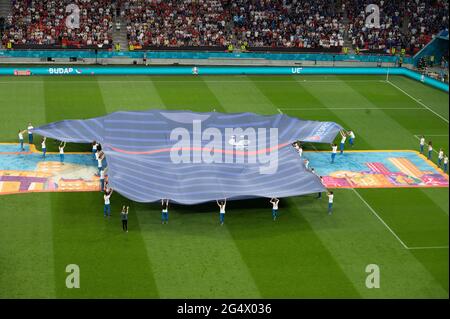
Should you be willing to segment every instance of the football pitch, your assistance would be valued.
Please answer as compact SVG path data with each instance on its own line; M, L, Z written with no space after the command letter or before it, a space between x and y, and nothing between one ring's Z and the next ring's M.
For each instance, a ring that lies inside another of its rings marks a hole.
M271 207L266 199L236 201L228 203L225 225L220 227L217 204L189 206L171 205L169 225L160 225L160 203L146 204L133 203L116 193L111 197L112 215L110 221L103 218L103 198L99 192L68 193L38 193L0 196L0 298L448 298L449 266L449 192L443 188L335 189L334 213L328 216L326 195L317 200L315 195L281 199L279 217L275 223L271 218ZM166 109L205 112L253 112L261 114L282 113L303 119L333 121L356 133L355 150L418 150L418 136L423 135L432 142L436 151L442 146L448 155L449 104L448 94L403 77L366 76L121 76L0 78L0 143L17 142L17 131L32 122L35 127L54 121L95 117L120 110ZM80 289L66 289L66 267L69 263L80 266ZM380 270L380 288L366 288L366 266L377 264ZM124 204L130 205L129 233L122 232L119 211ZM68 144L66 151L90 151L90 145ZM330 145L306 144L307 151L330 150ZM49 151L56 151L56 144L48 143ZM35 144L40 150L40 137L35 137Z

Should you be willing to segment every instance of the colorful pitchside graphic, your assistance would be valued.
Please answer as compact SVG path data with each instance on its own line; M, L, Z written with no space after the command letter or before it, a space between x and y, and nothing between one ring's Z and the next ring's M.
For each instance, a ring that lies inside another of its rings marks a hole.
M432 162L428 161L425 157L414 151L349 151L342 155L338 155L334 164L330 164L330 156L329 152L309 152L305 153L305 157L309 159L311 166L315 168L316 172L323 177L323 182L327 188L377 188L400 187L448 187L448 176Z
M415 151L349 151L337 157L334 164L330 164L330 152L305 152L303 157L309 159L311 167L315 168L316 173L323 176L323 182L327 188L377 188L400 187L448 187L448 175L444 174L437 166ZM67 153L64 164L60 163L58 154L47 154L45 161L41 153L25 145L25 152L19 152L20 148L19 144L0 144L0 194L7 194L27 192L80 191L99 191L100 186L96 165L90 153Z
M19 153L20 147L18 144L0 144L0 194L7 194L24 192L55 191L100 191L100 185L99 177L95 175L97 172L96 165L92 158L92 154L67 154L64 164L59 162L59 154L51 154L47 153L45 161L42 157L42 152L30 151L29 145L24 145L25 151Z

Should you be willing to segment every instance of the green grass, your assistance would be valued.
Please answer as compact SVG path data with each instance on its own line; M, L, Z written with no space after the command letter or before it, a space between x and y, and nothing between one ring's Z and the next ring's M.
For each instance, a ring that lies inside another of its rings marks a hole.
M330 298L448 298L448 241L449 195L446 189L386 189L336 190L334 215L326 215L327 201L305 196L282 200L279 220L271 222L271 211L265 200L240 201L229 203L225 226L219 227L217 208L214 204L172 207L169 225L160 225L160 205L131 203L116 193L112 198L113 216L110 221L103 218L101 195L96 193L72 193L28 194L0 196L0 217L2 224L0 235L0 298L104 298L215 298L219 297ZM448 150L448 94L403 77L390 77L391 85L378 76L215 76L193 77L101 76L95 77L60 77L0 78L0 103L1 107L0 142L16 142L17 129L24 129L30 120L35 126L62 119L94 117L119 110L168 109L188 109L196 111L242 112L249 111L264 114L286 113L291 116L309 119L334 121L357 133L356 149L417 149L419 140L414 136L423 134L437 146ZM79 264L81 273L81 289L67 289L65 285L67 264ZM365 267L369 264L379 264L381 273L381 289L367 289ZM121 232L119 211L122 204L130 204L129 234ZM447 120L441 119L395 86L410 94ZM89 150L89 146L69 144L68 151ZM328 149L327 145L318 145L318 149ZM48 143L51 150L55 145Z

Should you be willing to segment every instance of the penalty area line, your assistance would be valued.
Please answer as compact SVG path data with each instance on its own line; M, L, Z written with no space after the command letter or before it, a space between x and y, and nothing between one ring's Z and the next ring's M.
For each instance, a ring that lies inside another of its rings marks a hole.
M414 135L414 137L420 141L420 137L418 135ZM434 153L439 154L439 152L435 149L433 147L433 152L436 152ZM429 136L434 136L432 135L426 135ZM433 135L436 136L440 136L438 135ZM426 144L425 147L427 146ZM445 136L447 136L446 134Z
M441 137L450 136L447 134L423 134L423 135L428 136L432 136L432 137L436 136ZM420 137L421 135L421 134L416 134L413 136Z
M449 246L427 246L423 247L409 247L406 249L411 250L418 250L435 249L449 249Z
M328 107L307 108L302 108L298 107L300 108L280 108L278 109L285 110L424 110L424 108L420 107L403 107L405 108L398 107L390 108L370 107L363 108L359 107L338 107L334 108L332 107L328 108Z
M376 216L379 221L383 224L400 243L405 249L409 249L409 248L400 238L386 223L377 213L367 202L357 191L356 189L352 188L353 191L358 197L369 209L372 213L372 214Z
M405 249L410 250L417 250L438 249L449 249L449 246L426 246L412 247L408 247L400 238L387 224L376 212L367 202L357 191L356 189L352 188L353 191L360 199L369 209L377 218L391 233L400 243Z
M418 99L408 93L393 83L388 80L386 80L386 82L404 94L412 99L417 103L421 105L428 110L440 118L448 124L449 123L448 119L447 119L429 107L422 102Z

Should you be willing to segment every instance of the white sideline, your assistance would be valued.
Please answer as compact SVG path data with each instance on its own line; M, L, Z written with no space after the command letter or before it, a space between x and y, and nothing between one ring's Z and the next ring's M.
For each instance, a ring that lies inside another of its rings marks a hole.
M357 191L356 189L352 188L353 191L360 199L370 210L381 222L393 235L401 244L405 249L410 250L415 250L436 249L449 249L449 246L433 246L413 247L408 247L400 238L384 221L368 203L364 199Z
M140 82L145 83L149 82L160 83L202 83L203 81L194 82L190 80L158 80L154 79L132 80L105 80L97 78L97 81L105 83L133 83ZM217 83L247 83L251 81L255 83L293 83L292 80L251 80L249 77L245 80L212 80L204 79L204 82ZM339 83L343 80L302 80L302 81L295 79L294 82L305 83ZM17 83L21 84L26 83L43 83L43 81L32 80L26 81L0 81L1 84L8 84ZM355 83L371 83L375 82L384 83L386 80L347 80L344 82ZM70 83L88 83L85 81L74 80L76 81L70 81ZM107 77L110 75L96 75L99 76L103 76ZM165 76L163 75L148 75L151 76ZM63 83L61 82L54 82L57 83Z
M447 134L423 134L423 135L435 137L435 136L437 137L441 137L450 136ZM415 134L414 136L418 137L422 135L420 134Z
M449 249L449 246L435 246L413 247L408 247L400 238L386 223L357 191L356 189L352 188L353 191L360 199L370 210L381 222L393 235L401 244L405 249L410 250L416 250L437 249ZM281 114L283 114L282 110L306 110L311 109L309 110L324 109L358 109L356 108L277 108L277 111ZM401 91L417 102L422 105L427 109L437 115L443 119L448 123L448 121L422 103L399 88L396 88ZM424 109L422 108L357 108L360 109L373 109L377 110L384 109ZM426 135L429 136L449 136L447 135ZM413 135L418 139L420 139L417 135ZM313 144L311 144L313 148L317 150ZM385 82L389 83L395 86L395 85L388 81ZM433 151L437 153L436 149Z
M384 221L376 212L364 199L353 187L352 189L353 191L360 199L369 209L381 222L394 236L401 244L405 249L409 249L408 247L399 237Z
M447 135L428 135L428 134L425 136L432 136L430 137L437 136L449 136ZM421 135L414 135L414 137L420 141L420 137L419 136ZM436 152L434 153L439 154L439 152L435 149L433 147L433 152ZM424 133L423 135L425 135ZM425 146L427 146L426 144Z
M352 83L365 83L376 82L383 83L386 81L384 80L312 80L300 79L296 78L295 81L301 83L341 83L345 82Z
M329 108L325 107L309 108L286 108L282 107L281 110L424 110L424 108L420 107L409 107L401 108L397 107L393 108L389 108L369 107L364 108L358 107L345 107Z
M388 80L386 80L386 84L387 83L394 87L398 90L405 94L405 95L409 97L419 104L443 120L447 123L449 123L448 119L447 119L435 111L433 110L422 102L405 91L393 83Z
M407 248L410 250L415 250L432 249L449 249L449 246L429 246L425 247L411 247Z

